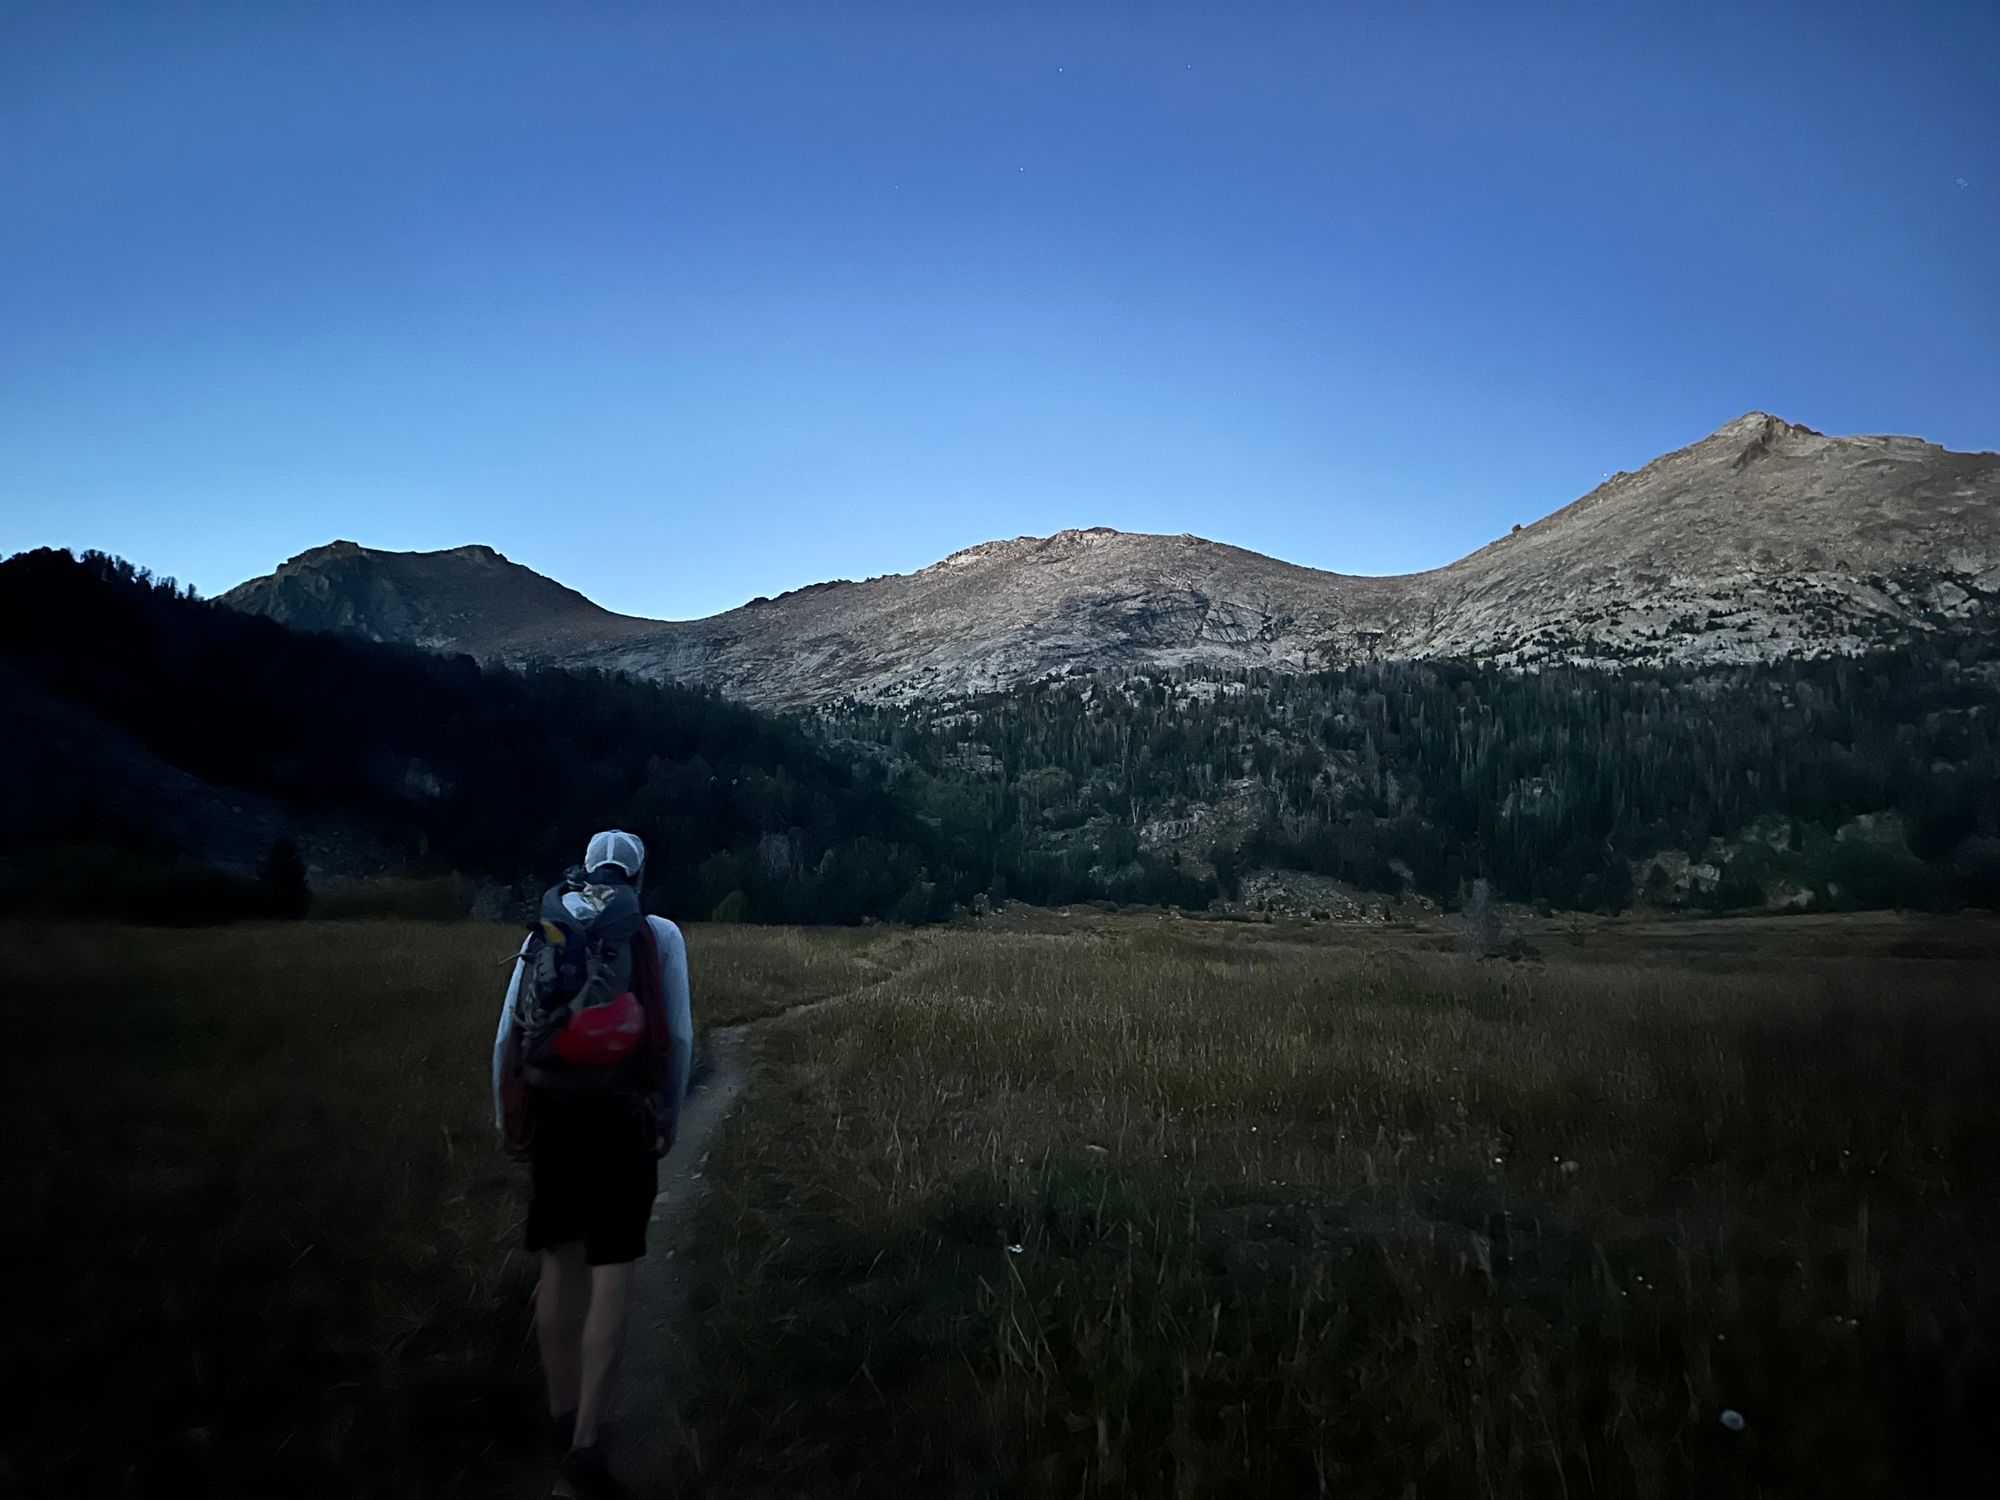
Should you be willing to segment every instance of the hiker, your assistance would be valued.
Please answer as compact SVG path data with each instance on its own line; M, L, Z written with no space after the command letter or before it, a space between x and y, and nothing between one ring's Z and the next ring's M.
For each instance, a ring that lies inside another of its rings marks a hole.
M646 854L640 838L618 829L592 836L583 863L544 896L541 925L522 943L501 1015L493 1055L494 1121L510 1154L531 1164L532 1192L525 1233L526 1249L541 1256L535 1324L557 1451L563 1454L555 1493L585 1499L619 1493L599 1446L612 1373L622 1344L636 1261L644 1255L646 1230L658 1188L658 1161L671 1150L689 1075L693 1030L684 939L673 922L643 914L638 895Z

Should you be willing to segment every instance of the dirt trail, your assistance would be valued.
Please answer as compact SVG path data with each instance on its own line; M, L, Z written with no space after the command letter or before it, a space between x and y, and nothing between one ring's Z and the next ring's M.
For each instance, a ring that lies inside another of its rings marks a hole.
M637 1500L658 1500L671 1494L673 1456L686 1447L685 1415L694 1393L695 1377L687 1268L712 1135L745 1088L751 1028L854 999L894 981L899 970L871 962L874 977L861 987L800 1003L749 1022L708 1030L710 1072L684 1105L678 1138L664 1165L648 1231L648 1251L637 1272L636 1296L611 1417L614 1438L608 1450L615 1471Z
M687 1263L694 1223L693 1207L701 1195L712 1133L742 1092L746 1075L747 1029L740 1025L708 1031L711 1068L701 1087L691 1093L684 1107L674 1149L665 1160L648 1232L648 1253L638 1267L635 1300L611 1419L614 1469L637 1498L670 1494L672 1457L683 1445L683 1416L692 1393L694 1372L689 1331Z
M687 1254L713 1133L743 1090L747 1070L748 1034L741 1025L711 1029L706 1035L711 1067L684 1104L675 1147L662 1164L659 1190L649 1222L647 1255L639 1262L630 1325L605 1441L616 1472L637 1500L656 1500L671 1494L672 1457L684 1442L683 1416L692 1393L694 1371L689 1337ZM500 1491L505 1500L545 1500L557 1478L554 1460L545 1458L511 1474Z
M750 1028L860 997L893 981L901 970L870 961L871 980L857 988L803 1002L752 1021L706 1031L710 1070L686 1098L674 1148L663 1164L648 1232L648 1251L636 1274L635 1299L607 1431L607 1452L617 1476L636 1500L662 1500L672 1494L673 1456L685 1447L685 1416L695 1385L687 1271L698 1203L714 1131L734 1105L747 1083ZM510 1500L537 1500L549 1494L555 1476L552 1462L515 1475L502 1492Z

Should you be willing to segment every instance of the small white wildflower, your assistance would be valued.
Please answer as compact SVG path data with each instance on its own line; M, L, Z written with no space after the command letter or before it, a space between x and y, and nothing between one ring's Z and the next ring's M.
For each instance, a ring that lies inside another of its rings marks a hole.
M1017 1243L1006 1246L1008 1253L1015 1254L1021 1254L1024 1250L1024 1245Z

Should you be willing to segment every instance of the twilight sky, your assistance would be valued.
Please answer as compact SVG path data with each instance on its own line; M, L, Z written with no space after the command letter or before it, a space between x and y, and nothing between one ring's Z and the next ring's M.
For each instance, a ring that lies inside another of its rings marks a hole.
M0 7L0 554L35 545L98 546L217 592L335 536L395 549L484 542L623 611L686 618L824 578L909 570L979 540L1092 525L1205 535L1323 568L1386 573L1440 565L1753 407L1830 431L1911 432L1960 448L2000 448L2000 9L1992 4L1495 4L834 3L102 5L13 0Z

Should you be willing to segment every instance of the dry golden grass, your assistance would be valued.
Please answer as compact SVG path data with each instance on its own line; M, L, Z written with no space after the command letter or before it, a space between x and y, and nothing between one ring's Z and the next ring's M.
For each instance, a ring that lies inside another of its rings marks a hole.
M18 1394L0 1406L0 1493L444 1496L492 1494L491 1474L533 1434L539 1397L525 1313L533 1267L518 1248L519 1184L489 1130L487 1062L513 929L383 920L252 925L198 931L14 924L0 929L9 978L0 992L5 1229L0 1321ZM689 932L699 1022L734 1019L868 981L871 952L907 939L895 933L805 935L769 929L700 927Z
M806 929L703 924L687 928L691 980L700 1024L721 1025L754 1020L851 991L880 980L902 965L924 938L906 929L886 927Z
M706 1386L697 1469L713 1492L1174 1493L1542 1494L1975 1492L1995 1475L1981 1434L1995 1388L1999 1049L1991 1023L1992 923L1550 924L1541 965L1473 965L1442 926L1366 931L1077 915L1018 919L1016 932L689 930L699 1021L732 1021L849 994L759 1029L764 1070L712 1164L703 1256ZM478 1495L535 1428L517 1182L487 1130L486 1058L511 930L387 920L172 930L6 927L4 1328L28 1394L0 1408L0 1492ZM1714 1420L1726 1403L1750 1419L1734 1436Z
M1999 1493L1984 1417L2000 1387L2000 1257L1995 1256L2000 1147L2000 1017L1992 1011L1992 923L1593 924L1532 934L1547 962L1482 965L1452 953L1444 928L1375 931L1087 917L1063 927L1038 916L1003 934L923 934L896 977L852 1000L774 1022L760 1032L763 1074L717 1150L702 1228L705 1386L699 1469L710 1493L1561 1495Z
M514 1246L510 1176L490 1141L485 1067L509 934L498 929L404 923L249 925L206 931L9 927L5 1025L10 1081L0 1097L7 1148L10 1271L5 1280L11 1364L28 1377L6 1409L8 1455L27 1491L115 1495L171 1486L184 1493L469 1494L510 1426L534 1410L522 1307L528 1266Z

